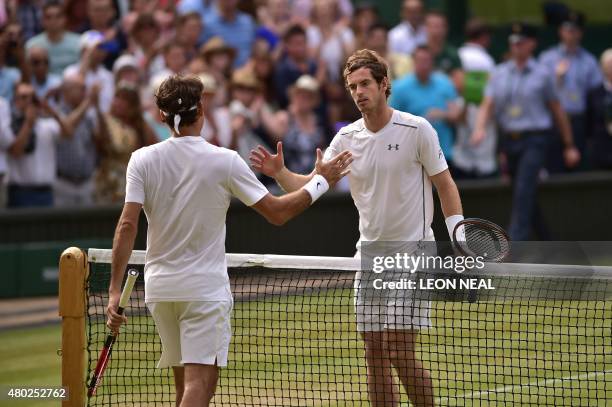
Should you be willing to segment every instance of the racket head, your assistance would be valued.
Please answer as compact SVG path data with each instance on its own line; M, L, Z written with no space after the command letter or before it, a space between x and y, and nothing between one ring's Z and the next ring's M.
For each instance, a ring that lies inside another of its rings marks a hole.
M502 262L510 253L510 238L504 229L492 222L484 219L476 218L467 218L457 223L453 231L453 244L462 255L474 257L482 257L485 262ZM465 241L457 241L457 232L460 227L463 227L465 235Z

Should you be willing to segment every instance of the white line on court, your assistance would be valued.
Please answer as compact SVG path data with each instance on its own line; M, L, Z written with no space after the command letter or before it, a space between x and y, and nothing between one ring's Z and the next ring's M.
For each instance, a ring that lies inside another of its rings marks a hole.
M569 381L578 381L595 379L612 373L612 370L605 370L607 371L593 372L559 378L540 380L522 384L502 386L491 390L481 391L461 394L453 397L442 397L436 399L435 404L439 405L444 402L446 403L450 402L452 403L443 405L454 405L459 399L476 399L488 394L497 393L505 393L526 387L545 387Z

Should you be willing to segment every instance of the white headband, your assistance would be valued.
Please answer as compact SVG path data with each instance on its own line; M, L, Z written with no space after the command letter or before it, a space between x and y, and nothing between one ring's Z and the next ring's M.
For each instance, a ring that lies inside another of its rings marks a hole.
M197 108L197 104L186 110L182 110L176 113L173 120L174 122L174 129L177 134L180 134L179 127L181 119L180 113L190 111L196 110ZM165 117L169 115L167 112L160 110L161 114ZM182 100L180 97L178 100L178 104L180 105L182 104Z

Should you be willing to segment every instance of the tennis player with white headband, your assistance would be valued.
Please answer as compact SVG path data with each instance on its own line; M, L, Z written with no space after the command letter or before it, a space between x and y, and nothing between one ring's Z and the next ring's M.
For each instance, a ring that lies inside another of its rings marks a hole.
M338 151L349 150L355 158L348 177L351 195L358 210L360 237L357 247L363 258L366 242L397 242L417 252L419 242L435 240L431 226L434 210L432 185L436 187L451 238L455 227L463 218L460 197L456 186L450 174L435 131L426 119L393 109L386 103L391 91L388 65L375 51L359 50L349 57L344 70L345 85L363 117L339 131L326 151L324 159L334 162ZM399 403L398 389L393 380L394 369L413 406L434 406L433 390L429 371L424 367L415 351L419 329L430 326L429 301L415 299L412 290L406 290L403 297L382 292L369 299L364 294L362 273L357 273L355 299L357 329L361 334L365 344L369 398L373 407L396 407ZM283 164L282 143L278 143L276 155L272 155L262 147L252 152L251 161L254 168L275 179L288 192L298 190L317 174L303 175L292 173ZM460 226L457 240L462 240Z
M176 385L177 407L208 406L215 390L219 366L226 366L231 333L230 314L232 303L225 253L225 220L231 197L235 196L276 225L280 226L306 209L349 171L352 158L350 152L342 152L325 164L322 159L322 152L318 150L315 174L310 181L294 192L280 197L271 195L236 152L211 145L200 134L204 121L202 98L203 86L198 78L173 76L161 83L156 95L156 102L165 122L173 131L173 137L154 145L142 148L133 153L128 165L125 205L117 226L113 244L107 326L116 331L125 319L117 312L122 280L134 244L140 211L144 208L148 223L145 271L145 301L155 321L162 343L162 356L157 367L173 367Z

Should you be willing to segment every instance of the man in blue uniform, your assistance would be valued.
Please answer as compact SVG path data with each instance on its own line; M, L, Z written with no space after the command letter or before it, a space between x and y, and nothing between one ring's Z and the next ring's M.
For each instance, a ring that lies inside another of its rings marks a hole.
M589 91L599 86L602 82L602 76L595 57L580 46L583 34L584 20L583 14L572 11L566 16L559 29L560 44L549 49L540 55L540 61L548 71L550 76L554 78L556 88L558 92L561 105L569 117L576 146L582 155L584 155L586 146L586 125L585 120L586 98ZM561 144L555 139L549 151L549 159L548 168L553 172L560 172L564 170L561 148Z
M569 121L561 106L554 80L545 68L534 60L532 56L536 46L536 28L523 23L514 23L509 38L511 56L510 60L496 67L487 85L472 137L472 142L478 145L486 136L486 125L490 117L494 116L501 133L500 147L507 160L507 169L513 180L513 199L509 233L512 240L529 240L532 225L542 232L543 228L534 222L539 222L536 194L539 173L545 164L548 141L552 137L553 119L559 131L564 146L563 155L566 166L575 167L580 160L580 154L574 145L572 133Z

